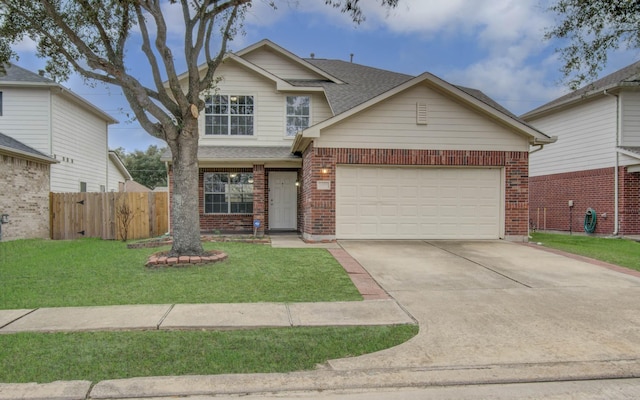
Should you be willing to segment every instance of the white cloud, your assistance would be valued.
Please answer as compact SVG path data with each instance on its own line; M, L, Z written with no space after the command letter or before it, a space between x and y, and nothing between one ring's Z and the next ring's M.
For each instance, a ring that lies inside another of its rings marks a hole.
M567 89L556 84L553 78L549 79L545 71L557 69L556 61L551 58L542 62L547 68L534 65L523 65L519 63L514 63L512 59L505 57L486 59L475 63L464 69L452 71L444 77L450 82L479 89L515 114L522 114L566 93Z

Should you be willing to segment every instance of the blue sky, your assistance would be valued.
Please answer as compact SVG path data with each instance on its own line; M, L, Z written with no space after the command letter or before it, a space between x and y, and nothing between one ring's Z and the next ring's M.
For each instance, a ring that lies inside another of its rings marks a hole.
M413 75L430 72L451 83L479 89L516 114L524 113L567 92L567 88L562 85L559 69L561 64L554 50L563 43L543 41L544 30L554 25L555 16L546 11L547 0L401 0L397 8L389 11L378 6L378 1L362 0L367 21L357 26L348 17L325 5L323 0L279 0L276 11L269 7L266 0L255 0L244 25L245 34L237 36L231 44L231 50L235 51L266 38L302 57L308 57L313 52L316 58L349 60L352 53L354 62L370 66ZM121 122L109 128L109 148L124 147L126 151L144 150L151 144L165 145L130 120L130 110L119 89L99 84L91 87L78 77L71 77L64 85L104 110ZM640 59L640 52L636 50L621 50L612 54L602 76ZM33 44L25 40L17 49L21 56L16 64L33 71L44 68L44 61L33 56ZM176 35L180 30L180 20L173 22ZM167 15L180 18L179 11Z

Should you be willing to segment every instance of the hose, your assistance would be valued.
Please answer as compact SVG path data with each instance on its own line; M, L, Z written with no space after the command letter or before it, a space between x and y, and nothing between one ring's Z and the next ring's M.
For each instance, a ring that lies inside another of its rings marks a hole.
M597 221L596 212L593 208L588 208L585 215L584 224L584 229L586 233L594 233L594 232L596 228Z

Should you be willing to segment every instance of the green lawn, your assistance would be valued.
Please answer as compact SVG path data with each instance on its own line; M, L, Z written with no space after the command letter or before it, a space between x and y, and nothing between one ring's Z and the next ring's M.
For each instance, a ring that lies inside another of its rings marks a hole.
M149 376L208 375L212 374L285 372L312 369L318 364L331 359L355 356L380 350L401 344L417 334L418 327L414 325L378 327L294 328L229 331L218 332L184 331L110 332L37 334L31 333L0 335L0 382L49 382L57 380L87 380L95 382L102 380Z
M164 249L128 249L122 242L85 239L70 241L25 240L0 243L0 309L71 306L85 306L131 304L215 303L270 302L356 301L363 300L344 270L325 249L290 249L272 248L268 245L241 243L204 243L205 248L221 250L230 255L227 261L208 266L180 268L147 269L143 266L148 256Z
M617 265L640 271L640 243L631 240L574 235L553 234L539 233L533 233L531 242L541 242L543 246L560 250L596 259Z
M344 270L325 249L274 249L267 245L239 243L204 243L205 248L222 250L230 256L227 261L209 266L183 268L147 269L143 266L148 256L163 249L129 249L121 242L87 239L72 241L55 241L35 240L0 242L0 309L128 304L268 302L358 301L362 298ZM330 359L361 355L401 344L418 333L417 325L405 326L294 328L228 331L159 331L59 333L24 333L0 335L0 382L48 382L58 380L99 380L148 376L295 371L309 369Z

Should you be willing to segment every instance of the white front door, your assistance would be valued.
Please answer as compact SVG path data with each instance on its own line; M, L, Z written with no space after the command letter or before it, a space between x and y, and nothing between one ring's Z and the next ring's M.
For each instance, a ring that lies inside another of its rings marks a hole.
M293 171L273 171L269 173L269 229L292 230L297 229L297 189L296 185L297 177L297 172Z

